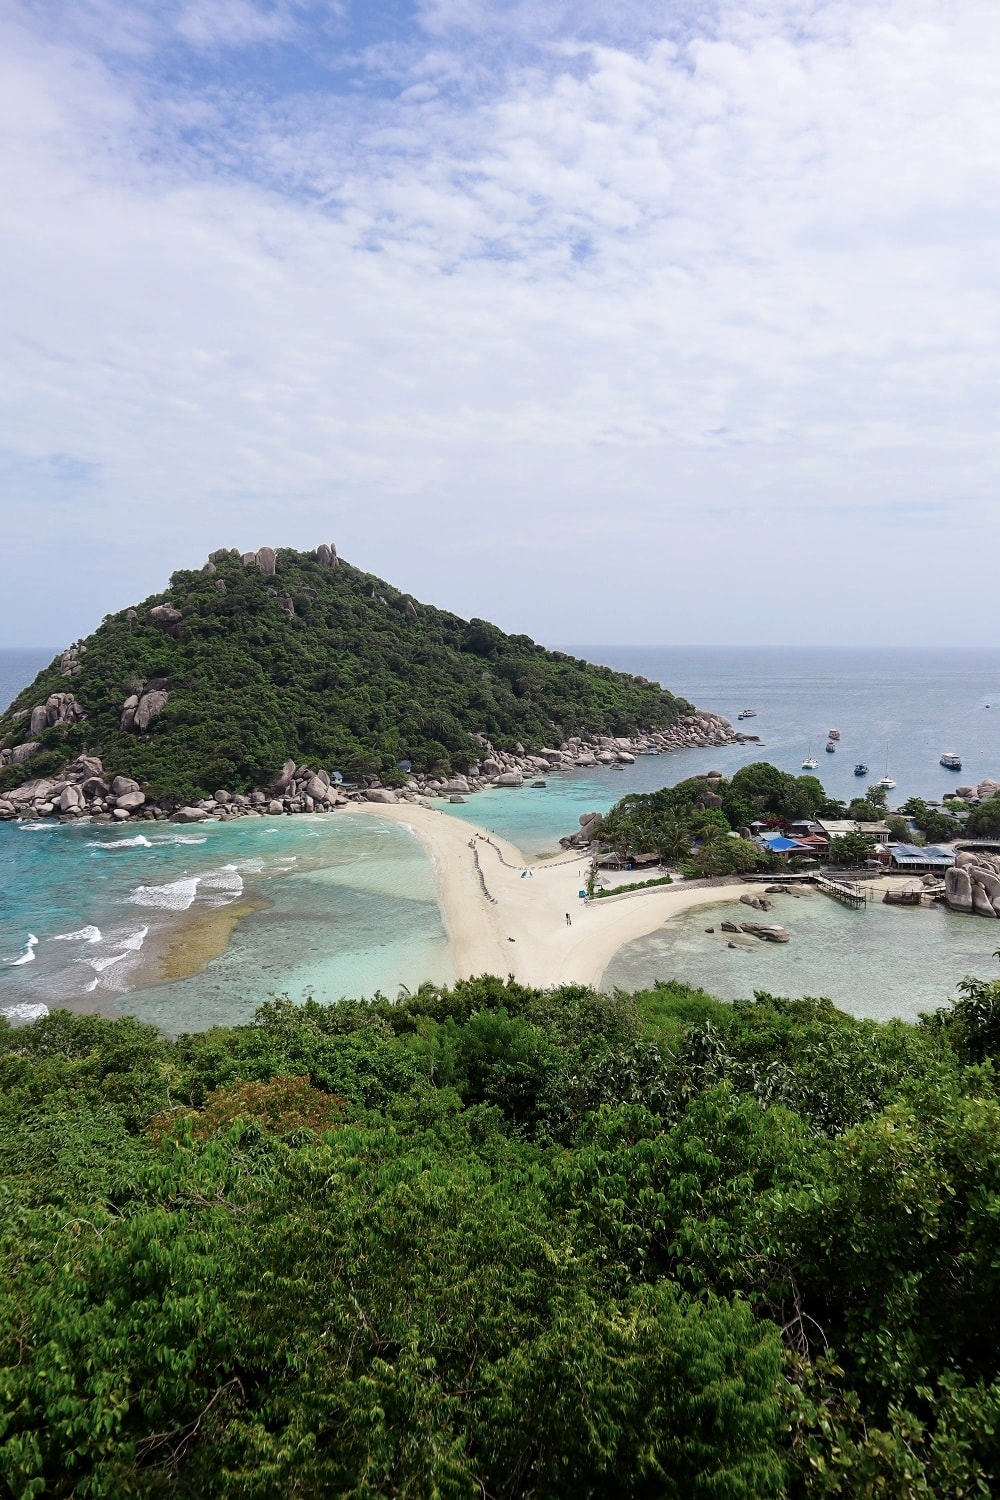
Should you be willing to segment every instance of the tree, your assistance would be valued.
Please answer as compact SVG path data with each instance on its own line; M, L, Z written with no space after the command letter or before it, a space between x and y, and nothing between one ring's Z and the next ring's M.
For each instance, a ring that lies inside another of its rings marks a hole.
M852 831L831 840L830 849L830 863L839 866L855 866L860 865L873 856L877 847L876 841L871 835Z
M964 830L969 836L995 838L1000 837L1000 795L995 794L989 800L971 810L966 821Z

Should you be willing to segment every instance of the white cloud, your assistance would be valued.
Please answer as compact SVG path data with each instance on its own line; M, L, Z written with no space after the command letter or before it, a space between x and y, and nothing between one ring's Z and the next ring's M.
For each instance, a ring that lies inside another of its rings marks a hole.
M80 30L66 39L10 26L1 66L2 190L16 222L0 261L12 303L0 440L5 538L59 586L41 590L27 567L0 604L0 639L68 638L216 545L336 541L347 556L426 596L549 639L787 639L789 590L758 586L757 577L835 575L844 608L835 629L823 612L795 626L796 638L939 639L937 619L904 620L883 587L893 580L939 582L942 556L967 579L965 641L988 640L998 621L991 546L996 524L996 439L1000 17L970 0L832 4L758 3L672 17L669 35L655 6L606 11L438 0L423 13L433 40L365 53L380 75L362 91L217 75L196 86L148 70L166 44L134 15L110 54ZM315 15L224 0L170 15L199 51L325 35ZM598 629L592 599L611 590L622 604Z

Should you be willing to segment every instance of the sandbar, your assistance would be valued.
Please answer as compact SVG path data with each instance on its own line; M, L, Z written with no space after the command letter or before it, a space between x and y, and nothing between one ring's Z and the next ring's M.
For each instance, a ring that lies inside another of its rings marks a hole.
M579 893L586 886L590 856L572 854L530 862L514 844L441 811L421 805L364 803L350 809L405 826L420 842L430 857L458 979L487 973L513 977L522 983L542 988L569 982L597 986L609 962L620 947L659 928L667 919L693 907L732 900L734 886L693 888L680 884L652 888L620 900L581 901Z

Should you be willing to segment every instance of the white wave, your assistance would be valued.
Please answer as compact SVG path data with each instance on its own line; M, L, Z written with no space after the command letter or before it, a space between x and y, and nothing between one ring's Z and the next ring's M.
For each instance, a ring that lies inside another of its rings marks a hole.
M264 861L256 858L252 858L239 861L232 867L243 873L255 874L263 872L264 866Z
M121 950L102 958L80 960L100 976L111 968L140 952L149 930L147 926L128 936L115 941L115 946ZM95 985L89 985L88 990L94 989Z
M46 1004L40 1003L22 1003L0 1008L0 1015L4 1016L9 1021L31 1022L49 1016L49 1010Z
M35 956L34 949L37 945L38 939L36 935L29 932L25 946L18 958L7 961L12 966L22 966L35 960Z
M46 821L39 821L35 822L20 822L18 825L21 831L45 831L62 827L58 822Z
M146 836L140 834L134 837L126 839L88 841L87 847L111 851L113 850L152 847L151 842Z
M176 911L185 911L191 906L197 894L200 877L194 876L181 879L161 885L148 886L142 885L138 886L127 899L129 903L144 907Z
M93 925L88 925L79 930L64 934L54 935L51 941L80 941L88 943L97 943L102 941L102 935L100 929Z
M207 836L193 836L176 834L178 835L157 838L152 842L158 847L181 845L200 845L207 842Z
M95 979L85 987L86 992L89 993L93 992L98 987L99 981L99 977L95 977Z

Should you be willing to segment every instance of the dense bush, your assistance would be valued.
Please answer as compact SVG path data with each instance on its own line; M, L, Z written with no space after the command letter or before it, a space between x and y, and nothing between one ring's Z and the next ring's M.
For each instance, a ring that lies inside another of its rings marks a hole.
M136 1022L59 1014L18 1030L0 1026L0 1474L9 1495L603 1497L974 1496L1000 1489L1000 1287L995 1228L1000 1189L1000 1108L993 1068L1000 1042L1000 985L967 982L956 1003L916 1026L853 1020L823 1000L770 997L727 1006L676 983L609 997L572 985L548 993L486 977L389 1001L263 1005L254 1024L168 1040Z
M108 618L87 641L80 673L67 681L55 660L0 718L0 746L26 739L24 713L54 692L73 691L89 715L79 726L46 730L32 762L0 772L0 791L36 774L47 774L84 749L158 792L184 800L223 787L237 791L268 782L287 757L353 776L377 774L392 777L401 758L426 771L462 770L483 753L471 734L484 733L498 748L540 747L575 733L624 735L671 724L691 706L648 681L541 648L524 635L508 636L485 621L469 621L412 600L389 585L346 564L330 570L306 554L281 550L274 579L228 555L218 563L215 576L191 571L174 573L168 590L141 603L132 621L124 611ZM168 685L169 702L142 737L118 728L124 699L150 680ZM149 608L166 602L183 614L176 640L148 620ZM291 598L294 617L282 607Z

